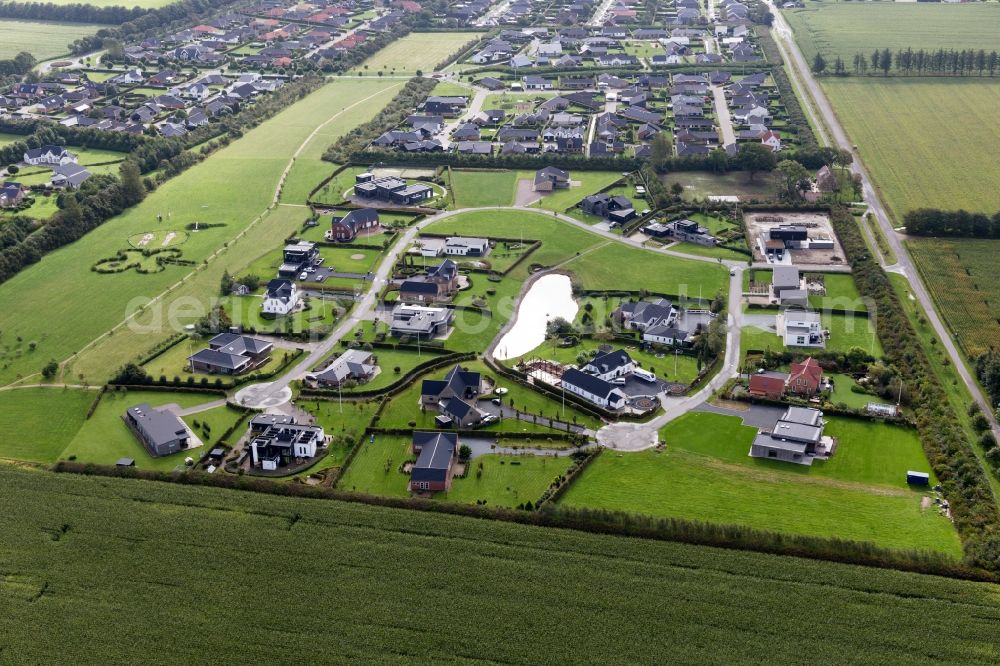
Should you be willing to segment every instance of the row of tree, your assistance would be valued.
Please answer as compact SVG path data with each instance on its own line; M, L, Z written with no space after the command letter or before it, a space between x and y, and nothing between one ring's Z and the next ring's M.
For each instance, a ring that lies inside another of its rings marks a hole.
M966 559L971 564L994 571L1000 570L1000 515L987 477L974 452L959 416L951 406L944 388L932 367L921 342L886 274L871 255L850 212L839 206L831 210L831 220L848 259L860 294L875 304L877 333L884 346L884 361L895 376L904 378L911 398L915 422L924 450L950 504L953 521L963 541Z
M974 213L963 210L946 210L925 208L908 211L904 216L904 224L908 234L924 236L947 236L981 238L1000 238L1000 210L991 216L984 213Z
M929 50L908 48L894 52L886 48L873 50L870 54L856 53L849 65L838 55L831 64L820 52L814 56L811 68L814 73L821 74L827 72L840 76L852 74L860 75L880 73L886 77L891 73L902 75L995 76L1000 70L1000 54L995 50L988 52L983 49L947 49Z
M80 23L115 25L136 19L149 11L138 6L130 8L122 6L98 6L83 3L59 4L48 2L21 2L9 1L0 3L0 17L14 19L39 20Z

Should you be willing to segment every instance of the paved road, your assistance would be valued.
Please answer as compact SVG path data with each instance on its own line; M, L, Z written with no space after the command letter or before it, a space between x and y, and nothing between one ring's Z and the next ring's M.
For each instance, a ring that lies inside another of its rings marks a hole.
M711 86L715 102L716 116L722 134L723 146L735 144L736 140L736 135L734 130L730 113L725 95L724 88L719 85Z
M590 20L587 25L591 27L598 27L602 25L606 15L615 0L602 0L595 10Z
M991 404L967 368L964 358L938 314L931 298L905 247L893 227L889 216L877 193L856 149L843 128L824 92L813 76L802 54L794 40L790 27L772 0L767 0L775 17L773 31L784 52L790 57L789 66L792 75L811 95L814 107L829 130L832 145L849 150L854 158L851 170L862 179L864 198L897 258L897 264L884 267L888 270L903 275L908 281L912 292L919 301L938 338L946 349L953 365L972 396L990 420L993 432L1000 439L1000 431Z
M504 0L495 4L483 15L474 21L474 25L481 27L492 26L497 25L500 17L507 12L512 0Z

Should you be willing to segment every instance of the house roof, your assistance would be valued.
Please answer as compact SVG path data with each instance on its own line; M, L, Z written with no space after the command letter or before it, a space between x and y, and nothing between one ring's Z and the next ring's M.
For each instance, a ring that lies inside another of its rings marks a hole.
M273 347L272 343L262 339L230 333L221 333L213 337L209 342L209 346L223 352L231 354L251 354L255 355L267 352Z
M188 357L189 361L231 370L235 370L241 368L250 362L250 358L244 355L231 353L219 350L205 348Z
M576 368L569 368L563 374L561 380L562 384L576 387L606 400L616 388L613 385L606 381L598 377L586 373Z
M441 481L446 480L448 471L456 452L458 445L458 435L454 433L414 432L412 436L413 447L420 449L420 454L411 471L411 481Z
M176 439L186 437L187 433L186 427L179 417L167 411L155 409L147 403L141 403L128 409L129 414L147 442L154 447L171 442Z
M818 384L822 380L823 371L816 360L812 357L809 357L800 363L791 363L791 370L789 378L789 383L801 378L807 378Z
M750 380L749 387L750 391L761 391L767 393L775 393L779 394L783 393L785 386L785 378L769 375L753 375Z
M602 373L612 372L633 362L628 353L622 349L600 354L592 359L588 365L596 368L598 372Z

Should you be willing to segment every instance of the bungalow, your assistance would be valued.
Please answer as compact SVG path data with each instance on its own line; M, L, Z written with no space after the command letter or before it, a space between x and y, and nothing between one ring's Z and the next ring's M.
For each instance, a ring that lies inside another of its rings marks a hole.
M833 452L833 442L823 436L824 421L822 412L815 409L799 407L789 407L770 431L761 430L754 439L749 454L752 457L773 459L805 465L811 465L816 456L827 457Z
M598 377L584 372L575 368L569 368L563 374L560 383L561 388L568 392L581 397L605 409L617 410L623 408L626 402L626 396L612 384Z
M452 96L430 96L420 107L423 112L430 114L440 114L447 117L456 116L467 106L467 99L464 97Z
M536 192L550 192L557 189L567 189L570 185L570 177L568 172L552 166L548 166L536 171L533 183L533 190Z
M53 166L52 175L50 181L53 187L61 189L76 189L91 177L91 173L83 167L75 163Z
M264 365L269 361L273 346L270 342L257 338L230 333L222 333L212 338L208 343L208 347L188 357L190 371L214 374L236 375Z
M492 91L503 90L507 85L502 81L493 77L485 77L476 82L478 85Z
M251 452L251 465L266 471L275 471L294 462L304 461L316 457L319 448L326 444L327 438L322 427L294 423L294 419L281 419L286 422L276 423L267 427L251 440L249 447Z
M20 183L11 181L6 181L0 189L0 208L13 208L18 206L24 198L27 191Z
M287 315L296 309L300 301L300 295L294 282L286 279L271 279L267 285L262 308L263 314L280 315Z
M607 381L632 374L636 368L634 362L625 350L618 350L597 355L587 364L583 367L583 371Z
M447 331L453 317L453 312L450 308L402 304L397 304L391 312L390 335L399 338L407 337L427 340L443 334Z
M171 454L187 448L191 440L191 435L185 423L177 416L165 410L154 409L147 403L142 403L129 408L122 417L126 425L140 441L152 456L157 457Z
M75 164L78 160L77 156L70 152L64 146L49 145L38 148L32 148L26 151L23 155L23 161L27 164L35 166L45 166Z
M645 332L657 326L673 326L677 319L678 313L677 308L669 301L663 298L653 301L623 302L613 314L613 318L627 329Z
M823 377L823 370L814 358L808 357L804 361L792 363L786 386L789 393L806 397L811 397L819 393Z
M334 215L331 220L331 228L325 232L324 236L327 241L351 242L361 234L371 233L381 228L379 215L377 210L372 208L362 208L349 211L346 215L340 216Z
M642 337L644 342L673 347L677 347L688 346L691 342L691 334L689 331L672 326L658 324L648 328L643 332Z
M580 206L584 213L606 218L615 222L625 222L632 219L637 215L630 200L623 196L611 196L606 193L600 193L593 195L589 195L581 201Z
M424 406L436 406L448 400L457 398L463 400L477 400L482 390L482 378L480 373L469 371L457 364L440 380L427 379L422 381L420 403Z
M448 237L445 242L444 253L450 255L480 257L485 256L489 250L489 240L485 238L453 237Z
M411 444L412 452L418 457L411 470L409 488L410 492L438 492L450 490L453 473L459 446L459 440L457 433L427 432L413 431Z
M531 75L523 77L522 79L525 90L550 90L553 86L553 81L540 76Z
M340 387L346 382L350 381L360 384L371 380L379 369L371 352L355 349L349 349L337 357L324 369L306 378L320 387Z

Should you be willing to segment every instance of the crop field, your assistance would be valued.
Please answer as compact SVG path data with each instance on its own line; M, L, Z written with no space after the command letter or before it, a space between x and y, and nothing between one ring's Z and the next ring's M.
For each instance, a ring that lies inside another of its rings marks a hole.
M1000 345L1000 289L995 276L996 259L1000 246L1000 241L984 239L911 239L906 244L941 313L967 355L973 357Z
M847 131L858 146L863 159L898 224L907 210L921 207L960 208L991 213L1000 208L1000 172L995 167L994 157L1000 150L1000 132L983 131L995 122L993 110L1000 106L1000 80L889 77L885 79L831 78L823 80L823 85ZM963 118L959 124L953 118Z
M266 664L289 659L442 663L464 660L514 664L656 662L683 645L688 663L792 663L808 654L814 663L843 663L847 654L869 663L986 663L1000 658L994 635L1000 616L1000 593L997 586L809 560L527 526L339 502L306 500L198 487L1 469L0 504L18 507L4 523L4 566L8 572L0 586L0 628L7 650L22 662L134 662L165 651L179 661L197 661L209 653L225 664L250 655ZM300 561L282 573L283 590L308 590L308 594L279 594L252 576L233 575L288 556L297 552ZM258 631L192 631L192 622L211 617L237 617ZM802 631L803 618L811 617L824 608L823 631ZM406 613L405 628L400 626L401 610L419 604L420 612ZM947 627L927 641L928 627ZM441 566L443 553L461 566ZM296 623L273 625L282 617L296 617Z
M0 458L43 463L55 462L67 444L76 434L84 422L87 410L97 394L96 390L49 388L26 388L0 392L0 431L8 434L0 438Z
M366 60L360 69L373 75L377 71L383 71L389 74L415 74L418 70L428 75L438 65L461 49L464 45L481 37L483 33L467 32L434 32L430 33L412 33L391 43Z
M833 3L805 0L806 8L783 11L794 32L803 54L810 63L817 50L830 62L839 54L851 69L853 56L860 51L869 55L874 48L897 50L911 47L915 49L984 49L988 51L998 48L997 37L1000 32L1000 7L990 3L949 4L889 2L865 3L838 2Z
M12 58L22 51L28 51L39 61L69 53L68 45L77 39L95 33L106 26L94 24L66 23L9 19L0 19L0 59Z
M132 390L126 391L109 391L105 393L93 415L87 419L65 446L59 458L109 465L122 457L134 458L137 468L171 470L184 464L184 458L189 455L196 458L204 452L204 447L191 449L192 453L181 452L168 456L155 458L150 456L120 418L129 407L145 402L156 408L172 403L185 408L221 399L222 395L210 393ZM207 447L215 444L227 428L232 425L240 413L228 406L183 418ZM201 422L206 419L210 424L210 433L206 434L201 428L194 428L194 420Z
M839 438L838 449L829 463L818 462L809 467L751 458L747 454L757 429L743 426L738 417L692 412L667 425L661 432L666 450L622 454L606 451L583 472L560 501L567 506L585 506L733 524L786 532L867 541L894 548L934 550L960 556L960 542L949 521L931 508L921 508L922 494L906 488L905 474L908 469L931 471L914 432L892 426L831 417L825 433Z
M200 264L230 241L230 245L158 305L134 320L136 328L120 329L88 350L74 365L73 374L101 380L161 338L204 315L207 296L215 294L224 269L236 274L265 248L300 226L308 212L301 208L279 207L267 215L267 220L233 242L270 204L280 177L291 156L320 124L337 117L324 128L326 132L343 132L370 118L378 109L360 101L381 89L371 82L335 81L287 109L206 160L159 187L137 206L100 226L81 240L50 254L0 286L0 330L7 336L37 341L37 355L6 355L0 362L0 383L38 372L44 360L66 358L128 317L141 302L164 291L193 270L175 265L151 276L131 272L109 275L96 274L89 267L128 245L128 239L138 231L182 230L191 222L225 225L201 229L182 245L184 258ZM51 327L50 311L57 310L72 326ZM348 111L341 111L334 105L346 98L359 100ZM46 278L54 273L63 277L58 282Z
M509 206L513 204L519 176L519 172L513 171L479 171L457 170L452 169L451 174L451 188L453 192L455 208L463 208L493 206Z

